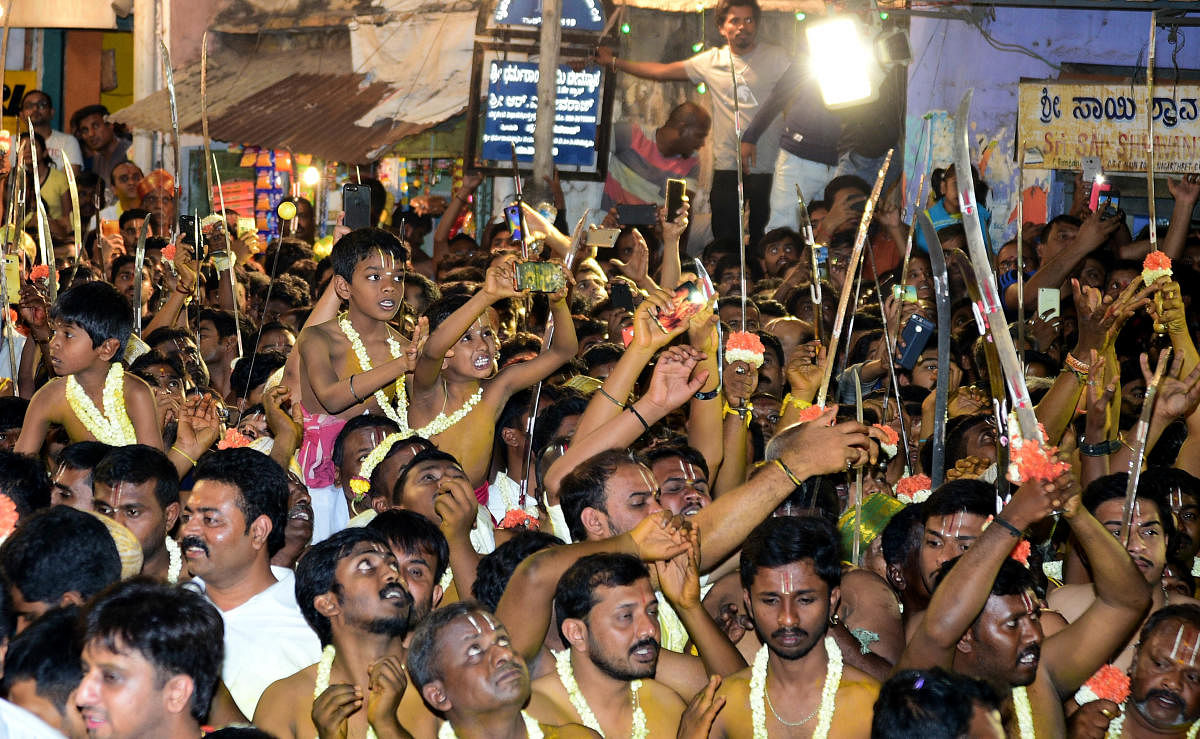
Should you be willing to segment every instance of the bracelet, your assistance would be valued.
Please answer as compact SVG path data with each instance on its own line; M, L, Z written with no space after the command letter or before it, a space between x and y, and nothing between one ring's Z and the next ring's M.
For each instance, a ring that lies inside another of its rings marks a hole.
M354 385L354 380L355 376L353 373L349 378L349 389L352 395L359 405L365 401L359 397L355 390Z
M639 413L633 405L629 404L624 407L624 410L630 411L644 427L644 431L648 432L650 428L643 416Z
M601 386L597 388L597 391L614 404L619 408L624 410L628 405L619 401L613 396L609 393Z
M773 461L785 474L795 487L799 487L802 486L803 482L781 459L778 458Z
M791 393L787 393L781 405L781 413L786 411L789 405L794 405L797 409L802 411L812 406L812 403L797 399Z
M1011 535L1019 539L1023 537L1023 532L1005 519L999 515L995 515L992 520L1006 530Z
M1081 455L1092 457L1104 457L1112 454L1121 448L1121 443L1115 440L1108 440L1103 442L1095 444L1090 444L1082 442L1078 443L1078 449Z
M197 460L190 457L187 453L180 449L179 449L177 445L172 445L169 449L177 452L190 462L192 466L196 466Z
M1064 364L1079 376L1081 374L1085 376L1090 372L1091 366L1079 360L1070 353L1068 353L1064 360Z
M695 393L693 397L697 400L705 401L714 399L721 391L721 386L719 385L711 391L699 391Z
M726 416L735 414L739 416L748 428L752 419L752 415L753 405L748 402L743 406L735 408L730 406L726 401L723 408L724 415Z

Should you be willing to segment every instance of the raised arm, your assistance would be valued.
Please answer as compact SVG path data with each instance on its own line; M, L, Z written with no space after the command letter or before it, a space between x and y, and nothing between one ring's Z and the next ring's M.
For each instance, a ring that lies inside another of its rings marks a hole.
M1168 178L1168 189L1175 201L1168 230L1160 247L1172 260L1181 257L1190 227L1192 213L1200 196L1200 177L1194 174L1189 174L1178 180Z
M1116 652L1124 645L1142 618L1151 602L1149 585L1133 562L1122 542L1080 505L1077 494L1066 508L1064 515L1091 566L1096 597L1086 611L1070 625L1047 639L1042 645L1042 659L1060 696L1064 699L1073 693Z
M1072 243L1044 261L1035 274L1024 281L1024 301L1026 305L1035 304L1038 288L1057 288L1067 280L1084 257L1104 243L1120 224L1116 217L1104 218L1102 210L1087 216ZM1007 307L1015 310L1017 306L1017 286L1015 283L1005 291L1004 300Z
M611 49L601 45L597 49L594 59L595 63L630 74L637 77L661 81L685 81L689 79L684 62L680 61L666 63L630 61L616 57Z
M687 541L680 527L672 523L670 511L662 511L645 518L629 533L599 541L586 541L542 550L525 559L516 569L496 609L496 618L508 626L513 648L528 659L536 655L542 644L550 624L553 596L559 580L565 571L580 558L595 553L608 552L629 554L641 557L645 561L669 559L685 549Z
M694 323L689 330L689 342L705 356L698 368L708 371L706 382L690 400L686 425L688 444L699 451L705 459L711 477L719 471L724 459L723 418L723 407L724 401L717 364L719 335L717 329L717 318L710 316L702 323Z
M482 182L483 178L479 172L469 172L464 175L462 186L454 194L441 217L434 232L433 241L433 262L438 265L449 253L449 245L450 231L462 210L469 205L469 199Z
M923 620L895 667L896 672L906 669L926 669L938 666L951 670L957 644L985 606L995 579L1002 565L1019 541L1019 537L1003 523L996 522L988 526L970 548L946 574L935 591ZM1070 481L1066 475L1053 482L1031 481L1023 484L1002 511L1000 517L1014 529L1023 530L1061 508L1068 500Z
M488 387L491 392L499 391L505 401L515 392L533 385L548 376L577 354L578 343L573 320L566 298L571 282L570 274L565 268L560 267L565 277L563 290L550 296L550 310L554 325L554 333L550 344L530 360L516 363L502 370ZM497 408L502 407L504 403L498 403Z

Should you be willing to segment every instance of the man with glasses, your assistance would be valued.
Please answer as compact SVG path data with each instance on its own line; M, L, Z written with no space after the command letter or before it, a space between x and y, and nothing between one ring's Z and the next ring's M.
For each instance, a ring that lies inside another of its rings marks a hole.
M68 157L77 176L82 172L82 154L78 140L72 135L52 129L51 125L56 111L48 94L37 89L28 91L22 98L20 112L21 130L27 130L26 118L32 122L35 132L41 135L46 142L47 149L56 167L61 170L65 167L63 155ZM15 152L10 149L9 157L15 164Z

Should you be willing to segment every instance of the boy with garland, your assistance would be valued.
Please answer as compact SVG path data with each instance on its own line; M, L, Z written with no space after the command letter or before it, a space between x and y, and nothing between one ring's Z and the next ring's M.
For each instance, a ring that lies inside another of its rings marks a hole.
M162 450L163 444L153 393L143 380L124 370L119 360L133 329L133 314L129 301L110 284L98 281L80 284L62 293L50 312L52 331L50 339L38 348L48 356L56 377L37 391L32 398L14 451L29 455L38 455L52 423L61 425L72 442L95 440L114 446L140 443Z
M578 347L573 319L565 298L572 280L568 271L563 268L564 288L548 296L554 333L551 344L534 358L497 370L499 347L493 303L510 298L524 298L528 293L516 289L517 259L511 255L494 262L487 272L484 287L470 298L452 297L435 302L425 313L430 335L417 357L411 384L409 419L414 433L429 439L461 462L473 488L486 490L495 436L495 425L509 397L547 377L575 355Z
M407 432L408 416L403 380L412 363L409 341L389 325L400 309L404 294L406 249L394 235L380 229L368 228L353 231L338 240L330 254L334 272L332 284L338 298L347 301L347 310L333 319L303 329L294 350L299 354L304 435L298 457L305 484L314 489L334 485L334 469L326 461L332 457L335 439L347 420L367 412L384 414ZM413 336L412 346L419 345L419 336Z

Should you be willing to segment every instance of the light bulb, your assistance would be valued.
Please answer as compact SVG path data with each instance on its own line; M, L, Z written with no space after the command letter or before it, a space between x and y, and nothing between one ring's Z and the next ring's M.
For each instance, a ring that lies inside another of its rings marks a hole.
M303 170L301 179L303 184L308 187L313 187L318 184L321 178L319 170L313 166L309 166Z

